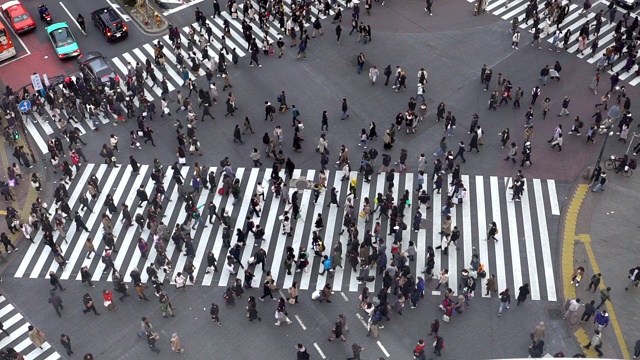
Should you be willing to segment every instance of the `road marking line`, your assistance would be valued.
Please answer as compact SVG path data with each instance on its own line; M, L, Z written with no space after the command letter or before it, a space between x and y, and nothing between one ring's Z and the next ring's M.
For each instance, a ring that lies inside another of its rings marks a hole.
M77 22L75 18L65 6L62 2L59 2L60 5L67 14L68 14L72 21L84 35L84 32L80 26Z
M363 318L361 314L357 313L356 312L356 316L365 328L366 329L368 329L367 321Z
M555 180L550 179L552 180L547 180L547 184L550 202L552 215L560 215L560 211L559 207L557 194Z
M128 22L132 20L131 17L123 13L119 10L120 6L108 0L105 1L122 17L125 22Z
M326 359L326 357L322 351L317 343L314 343L314 346L322 358L322 359Z
M345 293L343 292L340 293L343 298L347 303L349 300Z
M542 250L542 256L544 267L547 292L547 297L549 301L556 301L556 292L554 274L554 269L553 269L549 237L547 223L544 206L544 196L540 179L533 179L534 191L536 203L539 231L539 236L540 246Z
M300 315L295 315L295 317L299 323L303 330L306 330L306 326L303 323L299 316Z
M195 0L184 4L172 9L165 12L162 14L166 16L179 11L196 4L203 2L205 0Z
M386 357L390 357L390 355L383 345L382 345L380 341L377 341L377 345L378 345L385 355Z

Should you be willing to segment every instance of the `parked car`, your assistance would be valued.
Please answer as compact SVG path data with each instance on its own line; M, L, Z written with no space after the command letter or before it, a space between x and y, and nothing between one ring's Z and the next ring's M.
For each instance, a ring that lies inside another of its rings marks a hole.
M30 15L24 7L19 1L14 0L5 3L1 5L2 11L5 18L13 28L15 32L19 34L32 30L36 28L36 24Z
M104 37L108 42L121 38L128 37L128 29L124 21L114 9L110 7L106 7L96 10L90 14L95 26L100 30L100 31Z
M45 29L59 59L63 59L80 55L81 51L71 31L66 22L61 22L50 25Z

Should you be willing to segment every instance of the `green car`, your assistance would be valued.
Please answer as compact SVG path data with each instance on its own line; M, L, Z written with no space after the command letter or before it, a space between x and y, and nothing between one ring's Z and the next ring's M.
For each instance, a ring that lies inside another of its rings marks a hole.
M51 25L46 28L47 33L59 59L63 59L80 55L81 51L71 31L65 22L57 23Z

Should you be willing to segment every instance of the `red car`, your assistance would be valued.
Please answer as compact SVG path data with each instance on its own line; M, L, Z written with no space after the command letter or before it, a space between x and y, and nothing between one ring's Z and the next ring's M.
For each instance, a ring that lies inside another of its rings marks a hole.
M36 28L36 24L32 18L27 11L20 2L16 0L12 0L1 5L2 11L5 18L13 28L15 32L19 34Z

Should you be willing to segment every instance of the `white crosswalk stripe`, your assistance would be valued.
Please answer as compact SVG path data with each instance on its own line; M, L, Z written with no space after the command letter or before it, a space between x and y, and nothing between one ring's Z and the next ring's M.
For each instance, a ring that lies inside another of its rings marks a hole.
M462 180L469 192L463 203L455 206L451 213L453 223L460 231L459 250L452 246L447 256L436 249L434 272L447 267L450 273L449 287L457 289L460 270L469 267L473 252L478 254L488 274L496 274L498 287L516 289L524 283L530 283L532 299L555 301L557 297L547 218L556 219L557 198L554 180L528 179L521 202L512 202L507 178L462 175ZM280 216L288 207L268 189L260 217L253 218L265 231L265 242L255 247L251 234L240 257L245 265L260 247L267 252L266 270L270 270L279 287L286 290L296 280L301 290L315 289L329 282L336 291L358 291L364 286L355 278L361 274L352 270L348 260L347 232L340 236L345 208L326 207L331 198L325 190L314 205L311 189L299 190L301 219L292 221L292 238L282 234ZM136 213L146 214L146 207L137 208L136 191L143 183L148 194L153 195L154 183L150 180L151 168L143 165L139 175L132 174L129 165L110 169L104 164L86 164L84 171L76 175L70 187L69 204L73 211L78 210L80 193L87 192L86 182L93 173L99 178L102 191L96 201L92 201L93 213L80 211L90 232L77 233L72 222L68 220L67 245L56 232L56 242L61 245L68 263L65 270L59 269L39 231L15 271L8 269L15 277L47 278L50 270L58 273L62 280L80 280L80 267L87 266L93 274L93 281L110 281L111 277L103 274L104 264L99 260L106 248L102 240L102 223L103 203L108 193L112 194L116 204L127 203L134 218ZM181 271L189 259L196 266L195 285L227 287L244 274L231 275L224 265L228 249L222 243L222 228L214 217L214 224L203 228L200 224L189 233L194 240L195 256L192 260L176 250L174 242L169 240L166 253L174 265L175 272ZM411 273L421 276L425 266L426 246L440 246L441 210L448 191L433 195L431 210L421 209L426 230L412 231L413 216L420 205L415 192L414 173L395 174L393 197L398 200L408 189L410 205L405 209L404 220L408 227L402 234L401 251L406 251L411 240L417 246L417 259L408 263ZM204 220L209 217L207 205L212 200L221 209L229 210L232 220L232 231L245 228L245 219L249 214L251 197L258 181L270 189L271 169L240 168L235 171L243 192L234 206L233 199L219 194L216 189L205 189L195 196ZM153 245L153 237L146 227L141 230L136 226L124 228L120 211L112 217L118 252L114 254L115 268L131 281L129 273L136 267L141 270L143 282L149 280L144 268L155 259L156 251L152 246L146 261L137 248L138 237ZM333 279L318 274L322 269L321 259L314 256L311 238L317 213L323 213L325 227L318 232L325 242L326 249L323 254L329 255L337 240L343 243L343 262L333 274ZM184 202L178 196L177 186L169 171L163 179L167 193L161 220L171 229L185 220ZM357 215L362 209L364 198L375 199L376 194L385 192L385 174L374 176L371 183L365 183L356 171L349 176L358 178L357 198L354 202ZM311 256L307 272L287 274L284 265L287 245L297 250L304 246ZM370 222L358 216L356 221L361 240L377 221L381 222L383 236L389 232L388 221L374 213ZM348 191L348 181L342 181L342 171L328 171L327 187L337 187L341 206ZM491 221L495 221L500 231L497 243L486 241L486 228ZM318 171L295 169L293 179L318 180ZM208 252L212 250L218 260L219 272L206 274ZM93 238L97 253L88 260L84 244L88 236ZM374 266L370 272L377 277L367 285L372 292L381 287L382 279ZM266 276L259 266L254 271L253 287L260 287ZM187 183L191 178L193 167L185 166L180 170ZM484 294L485 278L476 289ZM173 277L165 279L162 270L159 277L168 283L173 281ZM391 243L386 252L391 263ZM388 244L392 242L393 236L386 236ZM292 183L290 194L296 188Z
M570 10L560 27L563 33L568 29L572 31L567 52L576 54L578 58L585 59L591 64L598 62L606 49L615 45L614 41L614 32L617 22L627 10L618 8L615 23L609 23L609 16L607 10L608 1L600 1L596 10L596 6L584 16L580 14L583 8L581 4L570 4ZM512 1L508 0L492 0L486 8L488 12L500 17L504 20L511 22L515 16L520 20L521 37L520 46L523 50L532 40L532 19L528 25L524 23L526 7L529 1L525 0ZM634 71L623 72L626 56L621 56L616 62L612 69L607 72L612 75L616 72L620 72L620 79L635 87L640 81L640 75ZM601 8L605 10L603 17L603 24L599 33L598 47L592 57L590 48L596 35L594 32L595 14ZM581 55L578 50L578 44L579 30L586 22L590 22L590 31L587 47ZM551 34L541 32L541 44L545 40L551 48L556 26L554 22L551 26ZM542 13L544 9L544 1L538 1L538 10L540 17L540 29L544 30L544 19ZM510 38L505 38L505 44L510 43ZM466 0L475 5L476 0ZM548 47L542 46L544 51ZM508 2L508 7L503 6Z
M33 345L29 338L28 329L30 323L4 296L0 296L0 321L9 335L1 333L0 348L6 349L10 347L25 357L25 359L56 360L62 357L47 341L43 344L41 349Z

